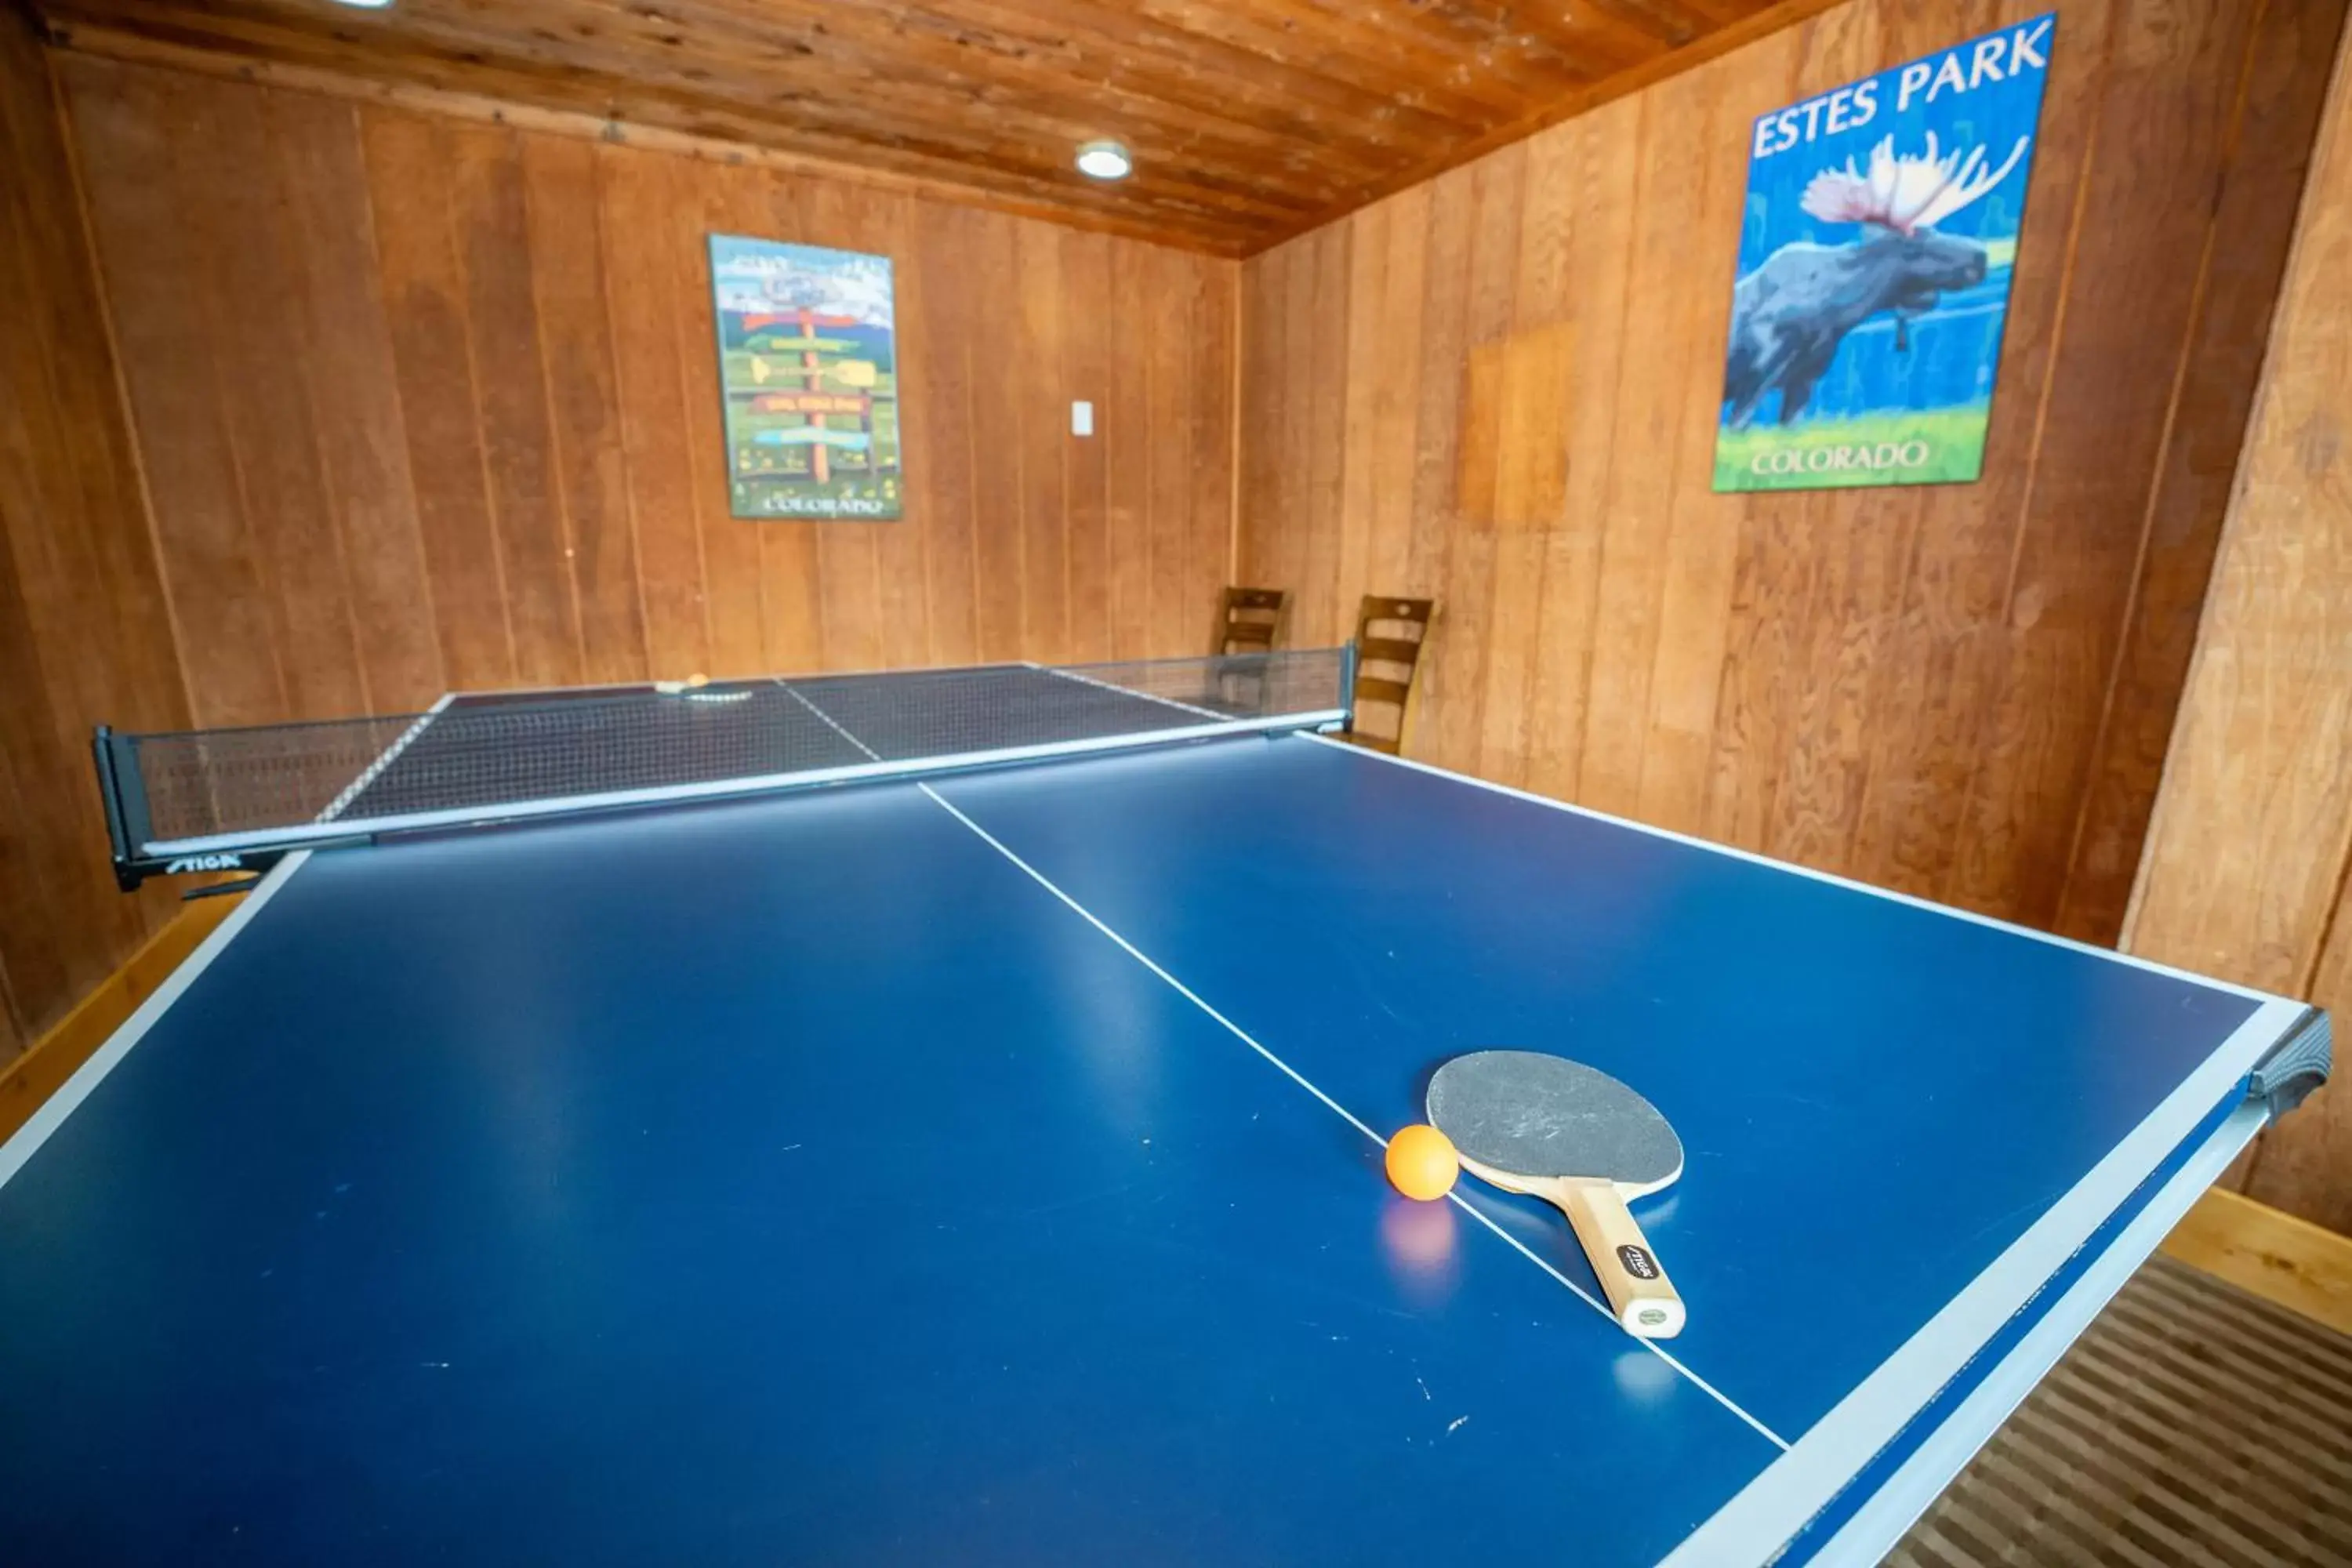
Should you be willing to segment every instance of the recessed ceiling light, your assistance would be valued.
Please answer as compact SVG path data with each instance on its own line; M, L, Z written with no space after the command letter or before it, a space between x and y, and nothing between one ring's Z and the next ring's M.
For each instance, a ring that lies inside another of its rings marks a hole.
M334 0L334 3L353 8L371 9L385 8L393 4L393 0Z
M1081 173L1097 180L1113 181L1127 178L1132 171L1132 159L1128 148L1116 141L1099 140L1086 143L1077 152L1076 164Z

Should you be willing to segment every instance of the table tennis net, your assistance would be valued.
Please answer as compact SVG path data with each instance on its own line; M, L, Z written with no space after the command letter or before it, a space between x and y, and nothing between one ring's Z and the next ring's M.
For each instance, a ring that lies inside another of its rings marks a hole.
M878 674L722 680L683 689L614 687L449 699L426 713L159 734L100 733L100 760L118 859L321 842L353 835L887 776L1338 721L1347 710L1348 651L1335 648L1052 668L1023 664Z

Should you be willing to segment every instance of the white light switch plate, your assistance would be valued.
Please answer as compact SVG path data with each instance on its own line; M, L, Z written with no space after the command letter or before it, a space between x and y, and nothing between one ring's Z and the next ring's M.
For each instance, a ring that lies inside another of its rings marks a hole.
M1090 437L1094 432L1094 415L1093 405L1088 401L1073 401L1071 407L1071 433L1077 437Z

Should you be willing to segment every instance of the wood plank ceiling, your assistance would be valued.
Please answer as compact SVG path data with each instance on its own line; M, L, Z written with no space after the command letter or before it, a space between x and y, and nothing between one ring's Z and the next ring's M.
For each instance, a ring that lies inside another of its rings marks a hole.
M393 96L428 92L590 119L615 140L642 128L852 165L898 181L977 193L997 205L1224 255L1250 254L1501 143L1822 8L1822 0L400 0L373 12L320 0L34 0L57 43L101 54L175 59L278 80L361 84ZM1137 154L1136 176L1116 186L1092 184L1071 166L1076 146L1099 136L1124 141Z

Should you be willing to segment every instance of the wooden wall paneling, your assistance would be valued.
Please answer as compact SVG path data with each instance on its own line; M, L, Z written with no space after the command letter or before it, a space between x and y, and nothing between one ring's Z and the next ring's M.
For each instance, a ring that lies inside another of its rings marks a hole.
M1811 511L1805 493L1759 494L1746 498L1739 555L1734 565L1725 660L1718 693L1703 832L1708 837L1744 846L1761 846L1770 839L1781 776L1779 760L1785 752L1801 690L1797 675L1808 631L1804 607L1811 604L1815 559L1809 545Z
M638 558L638 582L649 671L657 679L677 679L712 666L695 470L721 464L717 449L696 449L687 409L681 355L688 352L675 309L677 279L684 269L675 252L693 242L672 225L675 159L622 149L598 149L600 235L617 407L616 430Z
M1106 468L1106 522L1110 542L1108 590L1111 618L1111 657L1120 659L1140 658L1150 647L1150 543L1147 522L1153 487L1151 467L1156 447L1150 437L1151 406L1147 309L1151 281L1150 251L1139 247L1115 246L1110 258L1111 359L1099 425ZM1266 374L1264 340L1253 337L1243 342L1240 373L1250 383ZM1273 443L1244 435L1242 459L1246 468L1271 460Z
M597 153L591 145L532 137L520 143L520 167L532 299L537 316L539 359L551 431L553 487L566 527L565 558L578 620L582 679L593 684L652 679L624 443L619 437L620 415L604 265Z
M1367 474L1370 540L1365 575L1357 593L1411 593L1411 551L1423 370L1422 325L1427 288L1429 191L1420 187L1381 205L1377 212L1385 221L1385 233L1371 226L1373 213L1364 215L1359 243L1380 245L1381 293L1374 303L1370 336L1350 342L1356 373L1373 386L1372 420L1365 447L1359 450L1351 437L1349 463ZM1341 584L1341 612L1346 613L1346 584Z
M916 296L899 303L915 326L906 347L912 381L909 416L910 505L919 503L928 584L926 608L931 662L950 666L970 665L979 658L976 593L974 405L998 379L975 372L972 351L976 310L961 243L969 232L968 214L926 205L913 217L912 244L925 258ZM912 430L927 432L919 445L913 443Z
M1643 817L1685 832L1703 826L1712 776L1713 742L1743 527L1751 511L1744 498L1713 493L1711 479L1720 396L1719 347L1727 332L1728 287L1721 284L1684 306L1683 374L1670 442L1662 446L1672 479L1661 520L1666 539L1643 726L1639 735L1637 809ZM1733 64L1717 62L1676 81L1670 135L1693 137L1699 152L1687 204L1678 210L1692 232L1736 237L1745 205L1747 116L1731 100L1761 82L1787 79L1800 53L1798 34L1783 34L1760 43ZM1860 70L1874 41L1870 22L1849 8L1807 25L1798 80L1832 84Z
M814 556L815 573L779 581L771 558L767 611L772 620L783 603L796 603L791 613L814 616L819 626L822 668L834 670L874 669L882 666L884 639L877 531L892 524L858 520L759 522L764 546L794 535ZM887 241L866 194L831 184L774 181L776 237L831 248L872 253ZM799 602L787 598L796 588Z
M1250 260L1244 268L1246 430L1272 440L1286 459L1244 463L1239 552L1254 568L1284 567L1307 605L1349 598L1356 560L1402 562L1404 583L1444 602L1409 749L1432 760L2025 920L2050 922L2080 879L2084 936L2113 920L2112 870L2146 790L2147 735L2163 731L2166 683L2201 547L2167 509L2210 517L2210 486L2164 474L2225 442L2253 362L2218 352L2210 275L2224 253L2255 295L2293 187L2294 108L2277 110L2258 178L2232 128L2243 102L2311 103L2316 36L2332 37L2342 8L2233 7L2205 0L2163 8L2074 7L2060 21L1983 479L1974 485L1718 497L1707 487L1730 258L1751 115L2042 10L2032 0L1974 0L1956 8L1853 0L1789 30ZM1481 242L1499 217L1518 224L1520 267L1506 331L1475 329ZM1311 400L1339 396L1342 514L1334 521L1296 498L1296 463L1318 458ZM1526 387L1549 311L1574 330L1562 410L1537 416ZM1544 252L1555 184L1573 181L1564 252L1571 298L1552 301ZM1298 270L1334 235L1360 250L1346 291L1305 288ZM1350 343L1342 384L1306 382L1319 332L1344 318ZM1382 408L1378 385L1413 354L1410 415ZM1385 456L1367 444L1412 449L1412 483L1375 482ZM1528 164L1516 202L1490 209L1482 198L1517 158ZM1551 437L1568 441L1557 506L1546 496Z
M1280 246L1242 268L1237 304L1244 326L1240 338L1237 368L1241 395L1237 437L1238 484L1245 511L1258 508L1272 515L1279 510L1281 388L1286 387L1275 351L1285 332L1288 314L1269 301L1290 251ZM1295 535L1286 523L1282 526L1237 530L1234 584L1286 588L1273 563ZM1121 505L1118 464L1113 463L1113 508ZM1121 363L1129 368L1121 382L1135 376L1134 355L1122 353ZM1295 628L1285 626L1295 643Z
M1488 637L1476 767L1480 774L1518 786L1526 784L1532 687L1549 536L1563 523L1567 447L1574 437L1567 401L1574 354L1574 329L1567 315L1570 287L1567 268L1578 150L1574 136L1544 135L1527 143L1522 176L1523 201L1514 267L1511 325L1501 347L1494 502L1495 557L1491 569L1492 634Z
M766 650L762 668L778 672L851 668L876 646L876 601L870 541L861 533L836 533L836 527L862 530L862 524L775 518L751 520L713 515L709 524L727 535L722 550L745 552L758 563L758 603ZM761 238L842 248L849 217L845 205L824 185L785 174L764 174L750 178L724 175L704 179L707 226ZM709 290L707 246L704 252L705 290Z
M918 487L918 471L929 458L929 403L914 395L907 360L929 351L919 324L922 319L922 291L929 280L929 260L915 249L912 205L897 194L864 192L860 197L866 209L865 231L874 253L893 257L898 422L900 433L900 518L866 526L873 537L880 618L880 665L887 668L932 665L928 562L929 508L927 492Z
M6 440L18 472L35 479L15 536L23 550L30 593L70 613L86 637L57 673L54 689L71 709L65 738L79 751L81 715L111 710L127 722L162 726L185 721L186 702L168 603L154 559L139 467L120 400L117 363L79 213L72 151L38 53L13 26L5 32L10 89L0 114L0 142L12 172L5 182L10 221L14 353L33 357L15 361ZM20 529L29 520L47 525L28 532Z
M1065 519L1068 399L1062 307L1063 247L1061 232L1043 225L1019 224L1013 237L1014 275L1017 284L1013 358L1007 370L1018 384L1035 389L1036 396L1021 407L1016 424L1020 481L1017 510L1003 521L1019 531L1022 585L1021 646L1043 662L1064 662L1069 639L1068 569Z
M1530 702L1527 781L1532 788L1573 798L1579 791L1593 660L1596 657L1601 551L1608 517L1607 496L1614 439L1615 388L1622 365L1633 210L1640 160L1640 100L1628 99L1546 134L1572 143L1575 186L1564 271L1566 319L1574 331L1570 351L1564 489L1559 521L1546 537Z
M1311 531L1297 520L1303 498L1304 424L1308 415L1307 399L1285 395L1303 381L1306 371L1292 364L1293 342L1311 342L1313 313L1300 314L1296 304L1311 299L1308 272L1301 261L1311 250L1307 242L1294 242L1268 254L1248 269L1249 305L1257 329L1244 337L1245 392L1243 440L1244 479L1254 498L1282 522L1255 536L1239 571L1244 585L1277 587L1293 595L1287 637L1294 646L1309 646L1315 640L1307 626L1311 597L1326 587L1308 582L1302 564Z
M1173 550L1160 563L1160 579L1155 588L1167 607L1160 652L1167 657L1205 655L1231 554L1232 360L1235 306L1229 268L1203 268L1195 258L1172 251L1167 252L1184 306L1182 331L1171 345L1171 366L1181 385L1181 416L1171 431L1172 466L1182 479L1166 530ZM1337 426L1337 415L1326 415L1327 423Z
M1380 313L1388 302L1388 269L1391 252L1389 209L1376 205L1349 226L1345 312L1328 312L1342 321L1346 351L1357 369L1328 393L1341 421L1340 437L1333 458L1337 470L1336 527L1338 531L1328 616L1336 626L1367 591L1379 505L1374 487L1377 428L1383 400L1393 397L1380 366L1384 335Z
M404 419L376 262L375 229L356 112L351 105L304 94L274 92L266 95L267 134L297 248L305 380L315 390L309 413L317 437L324 509L339 542L364 709L369 712L421 710L448 688L436 632L436 615L402 434Z
M368 690L360 668L340 534L325 485L312 412L323 390L311 384L306 318L288 305L300 297L299 257L283 196L275 180L263 94L220 95L187 79L174 84L169 107L187 131L174 146L173 174L200 270L184 280L184 305L205 327L218 376L235 393L222 399L223 425L281 672L291 718L329 718L366 711Z
M530 687L572 685L583 679L584 657L576 590L569 568L573 549L557 483L539 318L533 291L520 134L508 130L457 127L446 142L451 163L443 171L465 295L465 314L489 504L502 563L508 623L513 633L517 681Z
M1293 608L1286 634L1294 647L1318 643L1330 611L1322 599L1337 586L1315 581L1307 565L1318 532L1310 515L1313 415L1312 395L1276 395L1264 407L1262 421L1244 436L1245 449L1263 453L1270 483L1269 502L1286 521L1283 528L1269 538L1274 549L1241 574L1247 585L1272 585L1291 593ZM1265 351L1261 379L1254 377L1254 385L1303 391L1309 386L1318 323L1315 307L1316 262L1327 236L1310 236L1276 252L1261 280L1269 297L1268 330L1259 341Z
M193 466L160 530L178 582L243 588L246 637L204 632L207 702L249 718L373 706L373 647L385 648L388 690L517 684L924 663L943 645L963 658L1062 658L1081 646L1109 653L1114 573L1140 546L1134 652L1194 651L1229 563L1233 488L1234 268L1225 263L760 166L690 161L151 68L77 60L93 153L112 197L100 245L122 276L123 312L175 368L152 387L158 447ZM890 523L736 519L730 514L705 235L714 231L894 254L914 313L901 412L915 433L906 518ZM1068 435L1068 405L1084 379L1108 406L1113 345L1133 342L1147 357L1118 431L1142 487L1119 479L1131 515L1113 517L1109 445ZM284 165L276 184L214 202L231 164L213 142ZM189 151L186 177L159 183L144 155L170 153L179 121L226 130ZM184 277L199 276L226 325L194 324L165 304ZM326 369L368 384L347 406L320 402ZM257 236L255 265L190 268ZM264 360L298 373L268 388L253 372ZM299 432L290 452L258 441L271 428ZM190 231L185 202L225 213ZM364 173L355 189L330 188L343 166ZM282 294L304 308L258 318Z
M809 525L736 519L732 512L707 235L713 232L777 239L766 197L779 177L761 171L748 175L710 164L666 161L671 211L663 225L673 234L669 290L677 330L694 512L701 553L712 676L814 671L822 668L821 627L814 615L814 542Z
M2352 320L2341 308L2341 280L2352 268L2352 53L2340 50L2210 591L2124 939L2133 952L2344 1009L2352 966L2347 868L2352 855L2352 676L2346 673L2344 628L2352 617L2352 468L2343 437L2345 407L2352 401ZM2352 1232L2352 1186L2342 1175L2352 1154L2352 1098L2330 1086L2263 1138L2245 1182L2247 1194L2339 1231Z
M0 515L8 524L7 548L0 548L0 668L10 677L0 691L0 873L12 894L0 907L0 977L6 984L5 1017L0 1022L0 1059L10 1058L31 1044L56 1010L100 981L105 971L83 950L106 946L89 931L101 910L88 898L78 898L66 847L86 842L65 783L69 773L35 631L35 613L16 567L16 545L31 491L30 452L11 429ZM22 364L5 365L11 389L25 385ZM12 258L0 258L0 266L15 273Z
M1801 510L1803 534L1813 560L1800 636L1783 677L1796 689L1780 753L1781 785L1775 790L1763 846L1772 853L1813 865L1850 865L1851 843L1865 794L1870 732L1868 706L1875 679L1889 673L1878 660L1889 623L1898 617L1919 503L1915 492L1873 489L1849 495L1825 490L1809 494ZM1899 58L1871 7L1850 7L1826 15L1807 26L1797 91L1819 90L1867 70L1877 59ZM1695 466L1710 462L1710 450L1685 459Z
M2144 841L2213 562L2326 92L2326 79L2308 62L2329 56L2345 24L2341 0L2267 8L2245 51L2218 174L2221 190L2205 235L2192 335L2179 365L2171 423L2149 508L2131 616L2110 688L2091 781L2077 822L2055 930L2080 938L2104 941L2119 928Z
M1316 574L1315 563L1326 525L1314 513L1316 350L1321 313L1332 303L1317 295L1322 254L1339 237L1328 233L1309 236L1286 247L1269 274L1283 307L1269 342L1276 386L1297 390L1276 404L1260 437L1271 440L1275 501L1285 520L1278 553L1268 565L1250 574L1254 585L1279 586L1293 594L1295 609L1289 630L1294 646L1312 646L1326 641L1336 614L1337 584L1326 584Z
M1524 143L1481 161L1454 176L1470 184L1471 228L1465 276L1466 356L1454 380L1457 437L1454 514L1441 594L1442 605L1470 635L1433 641L1418 673L1429 755L1452 767L1475 768L1479 752L1495 567L1497 492L1501 473L1507 342L1514 324L1527 157Z
M445 124L401 113L369 113L362 122L394 368L444 671L453 689L494 689L520 684L501 551L489 491L472 357L467 294L448 198L453 152ZM136 187L118 168L105 184ZM204 679L192 663L192 688ZM151 438L142 415L142 443ZM119 301L135 291L117 288Z
M2206 609L2126 935L2132 951L2282 992L2299 992L2315 977L2343 887L2352 827L2352 680L2342 676L2346 626L2352 626L2352 469L2339 435L2352 376L2352 316L2340 310L2339 287L2352 271L2352 67L2340 61L2286 279Z
M1429 184L1421 262L1423 290L1418 314L1422 345L1413 416L1414 465L1403 584L1379 583L1371 591L1437 598L1423 658L1439 657L1455 616L1444 599L1453 512L1456 502L1462 380L1468 342L1466 279L1473 227L1472 181L1467 171L1455 171ZM1433 705L1426 686L1414 700L1420 713ZM1405 736L1412 742L1419 713L1408 712Z
M0 883L12 896L0 900L0 1060L26 1047L169 917L170 899L159 889L131 898L117 892L106 868L106 838L88 761L88 726L101 720L155 729L185 725L188 714L170 609L153 555L139 469L118 398L117 361L84 237L72 148L60 121L47 61L17 16L0 11L0 296L10 300L7 330L0 331Z
M1769 853L1808 864L1845 868L1853 864L1853 846L1867 803L1877 698L1902 678L1885 656L1896 639L1911 548L1918 525L1921 498L1895 490L1872 490L1865 500L1815 492L1799 511L1813 553L1804 623L1786 675L1795 689L1764 846Z
M1731 563L1722 665L1717 693L1704 806L1696 830L1730 842L1759 847L1770 839L1780 780L1779 759L1785 753L1802 689L1797 676L1804 652L1814 565L1808 496L1766 492L1729 498L1739 518L1738 548ZM1772 83L1772 91L1757 94L1768 103L1794 101L1807 90L1824 41L1822 22L1806 26L1796 48L1781 56L1778 79L1760 69L1757 88ZM1705 420L1712 432L1719 418L1719 399ZM1719 396L1720 374L1710 374L1711 394Z
M1455 492L1456 521L1467 531L1491 532L1494 527L1500 465L1503 459L1502 403L1508 342L1507 333L1470 343L1464 363L1457 414L1461 430Z
M76 910L54 846L77 838L60 788L59 751L45 733L53 717L45 701L36 701L29 687L0 705L0 805L8 811L0 836L0 872L14 893L0 920L0 1060L12 1059L37 1039L50 1013L96 984L90 963L75 951L91 940L77 929ZM0 551L0 658L8 669L30 674L38 668L31 645L29 616L8 551Z
M1954 862L1977 759L1979 731L2010 642L2008 606L2018 517L2027 503L2036 470L2033 455L2053 392L2048 373L2071 283L2068 263L2083 217L2082 192L2091 152L2087 121L2104 75L2096 37L2069 21L2065 47L2054 50L2004 330L1999 388L1991 407L1982 478L1972 487L1934 487L1925 497L1903 612L1892 646L1885 711L1906 717L1879 726L1872 750L1870 785L1854 837L1854 870L1920 896L1950 898ZM1962 26L1980 31L2031 12L2004 0L1968 14ZM1912 22L1904 38L1917 39L1931 23Z
M22 736L40 721L22 698L0 708L0 805L7 829L0 832L0 876L18 895L0 915L0 1062L14 1058L29 1047L41 1033L37 1008L42 997L71 997L81 986L82 977L68 973L66 950L73 935L66 921L41 912L56 907L36 835L45 826L30 799L29 784L19 780L18 756L30 754ZM12 671L35 668L25 608L8 552L0 550L0 658Z
M1103 237L1072 232L1063 235L1062 308L1067 325L1064 361L1067 399L1087 401L1094 407L1094 435L1083 437L1069 434L1067 400L1063 406L1066 580L1070 632L1066 656L1079 662L1098 662L1112 658L1113 626L1110 585L1112 542L1107 490L1106 396L1113 352L1110 260L1111 246Z
M419 707L444 689L969 659L1197 653L1231 555L1237 270L1231 264L752 163L699 161L211 76L73 56L60 59L68 114L52 113L38 47L12 35L11 70L31 64L40 87L0 111L0 195L20 211L27 137L52 142L48 209L10 227L1 258L47 335L10 334L10 374L54 384L9 402L0 444L9 569L0 651L41 674L0 699L0 779L9 815L0 864L40 886L54 933L0 912L0 1012L11 1041L49 1018L146 931L156 899L121 900L106 887L80 748L93 718L157 729ZM893 254L908 324L901 401L911 456L906 518L892 523L758 521L730 517L704 234L714 229ZM68 132L88 168L89 268L60 136ZM1098 401L1103 434L1083 444L1067 435L1069 400ZM128 429L102 339L110 312L124 352ZM156 500L152 531L140 506L142 460Z
M103 258L103 279L151 495L158 510L162 573L175 603L205 608L205 631L181 650L196 724L252 723L288 713L291 701L271 627L269 593L253 554L226 425L226 391L201 309L191 309L188 281L206 275L169 174L181 140L192 132L171 79L67 61L81 160L99 175L85 180L89 216ZM142 167L168 177L121 183L102 177L107 169Z
M1689 131L1691 113L1710 114L1704 98L1679 82L1641 95L1641 164L1633 205L1624 331L1631 351L1621 360L1601 556L1601 590L1595 608L1595 647L1580 773L1580 798L1603 810L1637 813L1652 677L1655 663L1675 473L1664 456L1680 449L1680 426L1688 405L1683 379L1693 357L1712 358L1712 350L1694 329L1681 260L1697 232L1709 148Z
M1307 392L1300 416L1305 446L1297 455L1301 515L1308 522L1302 581L1323 588L1303 590L1305 615L1295 621L1294 647L1329 647L1354 636L1357 607L1342 568L1347 522L1342 513L1352 303L1354 235L1353 226L1319 233L1307 251L1298 275L1315 303L1303 368ZM1213 322L1202 321L1202 331L1214 331Z
M1696 831L1725 841L1757 847L1769 840L1780 779L1779 763L1801 692L1796 675L1808 622L1802 609L1811 602L1814 564L1807 496L1762 492L1732 499L1739 519L1739 545L1731 565L1722 669L1717 686L1704 807ZM1803 29L1798 47L1780 62L1784 73L1766 100L1787 103L1803 95L1822 32L1818 22ZM1711 430L1719 421L1719 401L1706 417ZM1759 70L1759 89L1773 79Z
M1024 627L1028 624L1024 552L1021 411L1016 400L990 394L1013 375L1020 343L1020 297L1015 225L992 216L974 214L964 216L968 240L962 252L971 274L973 310L969 324L975 395L971 407L974 478L972 506L979 656L991 662L1020 658Z
M814 523L820 554L819 605L828 625L827 658L832 667L845 669L888 668L897 634L889 625L882 558L887 535L902 532L897 521L840 521ZM894 238L890 210L896 196L841 184L827 184L809 193L814 232L843 236L834 246L871 254L887 253ZM830 586L839 581L844 612L838 618L831 612L836 597ZM835 619L846 623L836 631Z
M1234 448L1238 400L1234 378L1238 322L1237 268L1204 264L1187 257L1183 261L1197 300L1187 375L1193 397L1186 467L1192 479L1189 516L1190 528L1179 601L1192 628L1214 620L1223 590L1236 559L1234 514L1235 485ZM1166 647L1168 656L1188 655L1202 646L1189 640L1201 633L1189 628Z
M2047 923L2056 913L2077 814L2052 806L2080 798L2135 576L2180 357L2193 326L2197 262L2210 219L2252 11L2220 5L2174 16L2131 5L2112 12L2105 73L2091 130L2094 152L2071 268L2074 278L2052 366L2051 414L2042 427L2007 607L2013 630L2008 658L1983 730L1951 890L1961 901ZM2077 47L2088 51L2101 8L2084 5L2064 18Z
M1187 605L1182 589L1182 560L1192 479L1182 445L1172 444L1154 455L1145 530L1152 569L1148 585L1150 638L1146 656L1177 652L1205 653L1214 606ZM1162 251L1152 256L1148 297L1156 301L1142 348L1149 365L1151 428L1166 431L1184 430L1195 415L1187 376L1193 334L1199 330L1198 300L1182 259Z
M14 561L15 537L23 515L40 505L37 451L57 440L51 374L31 356L32 337L22 330L0 335L0 384L9 395L0 405L0 669L10 676L0 690L0 885L19 890L17 897L0 904L0 1062L15 1058L37 1037L18 989L29 995L67 994L62 948L68 934L61 922L40 916L47 899L39 842L29 830L34 812L16 774L47 721L45 702L34 702L39 658ZM17 17L0 12L0 283L13 298L56 310L47 292L36 287L39 273L27 242L49 205L37 193L58 190L64 157L35 120L47 108L50 91L47 68L28 29ZM35 424L39 412L48 413L46 442Z

